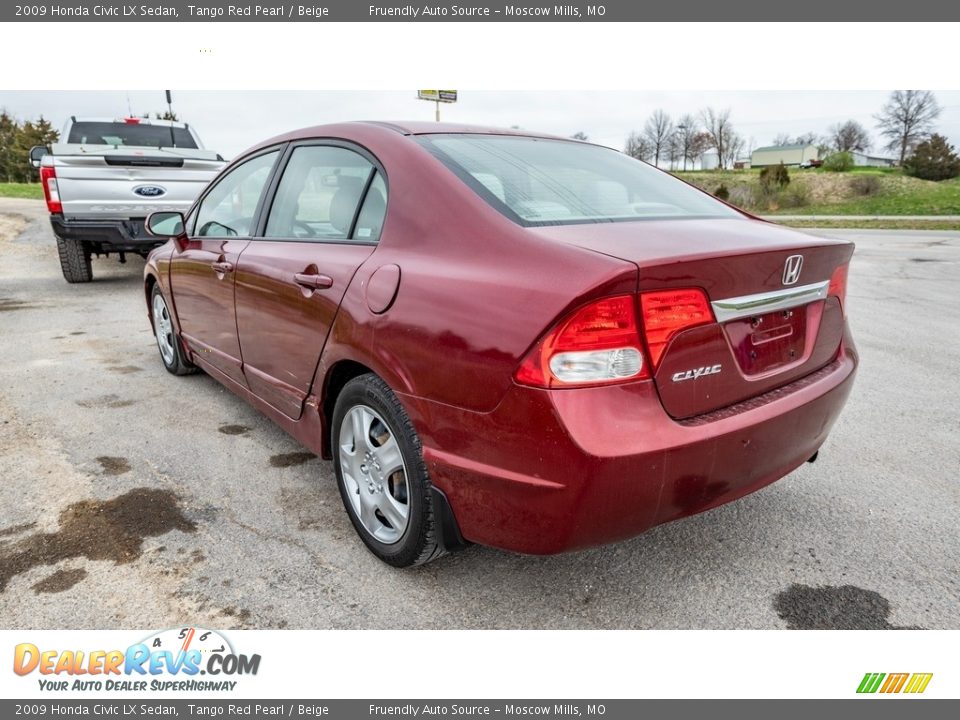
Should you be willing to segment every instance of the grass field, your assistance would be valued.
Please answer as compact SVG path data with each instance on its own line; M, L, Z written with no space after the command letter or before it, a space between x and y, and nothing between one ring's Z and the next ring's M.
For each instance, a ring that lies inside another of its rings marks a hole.
M29 199L43 199L43 191L42 186L38 183L29 184L21 183L0 183L0 197L7 197Z
M960 178L939 182L932 182L906 176L896 170L861 168L849 172L837 173L820 170L804 170L790 169L790 183L783 191L767 195L760 190L759 170L730 171L693 171L676 173L679 177L713 194L722 184L728 189L730 202L747 210L764 214L818 215L960 215Z
M860 168L844 173L835 173L819 170L790 170L791 181L785 190L770 198L760 192L759 170L676 172L679 177L712 193L722 184L730 191L729 201L752 212L768 215L921 215L925 216L960 215L960 178L939 182L931 182L905 176L898 170ZM786 223L798 227L854 227L867 228L960 230L958 223L931 221L863 221L808 221L798 220ZM0 183L0 197L8 197L43 200L41 184ZM873 178L862 185L860 178Z

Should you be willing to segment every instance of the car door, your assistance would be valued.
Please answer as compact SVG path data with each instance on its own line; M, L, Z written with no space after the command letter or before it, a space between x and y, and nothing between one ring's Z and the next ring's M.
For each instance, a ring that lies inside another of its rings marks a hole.
M383 172L373 157L357 147L332 142L293 144L288 150L273 184L272 199L261 221L261 231L241 255L236 273L236 301L237 325L246 381L252 392L291 419L299 419L329 331L346 290L358 268L374 252L386 211L387 187Z
M235 270L241 253L248 245L271 173L281 153L277 147L257 155L235 167L220 178L207 192L187 222L188 237L172 255L170 269L170 281L183 340L205 367L210 366L245 386L239 342L237 336L234 297Z

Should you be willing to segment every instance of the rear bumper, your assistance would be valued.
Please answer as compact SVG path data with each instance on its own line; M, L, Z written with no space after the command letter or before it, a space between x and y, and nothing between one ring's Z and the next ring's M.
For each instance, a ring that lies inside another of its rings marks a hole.
M839 357L824 369L752 400L679 423L665 413L651 381L610 387L550 391L514 386L495 411L487 414L471 413L409 396L402 398L423 440L425 458L434 482L446 496L465 539L518 552L548 554L626 539L664 522L707 510L755 491L788 474L818 452L851 391L857 365L857 354L848 335Z
M144 218L101 220L67 219L57 213L49 217L55 234L60 238L78 240L89 243L93 252L132 252L144 255L154 248L164 243L165 239L148 235L144 229Z

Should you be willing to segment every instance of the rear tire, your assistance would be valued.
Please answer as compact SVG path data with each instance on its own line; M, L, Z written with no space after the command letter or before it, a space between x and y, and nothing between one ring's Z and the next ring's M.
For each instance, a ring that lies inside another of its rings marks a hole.
M92 281L93 277L92 271L91 254L89 249L82 241L72 238L64 238L56 237L60 263L63 276L68 283L83 283Z
M188 360L175 330L168 306L158 284L155 284L151 294L151 316L154 333L162 361L166 370L172 374L180 376L197 373L199 369Z
M433 504L429 475L422 457L421 443L404 409L386 383L373 373L352 379L342 390L335 405L331 426L331 444L337 481L343 504L357 532L370 551L387 564L400 568L427 563L445 554L439 538L439 524Z

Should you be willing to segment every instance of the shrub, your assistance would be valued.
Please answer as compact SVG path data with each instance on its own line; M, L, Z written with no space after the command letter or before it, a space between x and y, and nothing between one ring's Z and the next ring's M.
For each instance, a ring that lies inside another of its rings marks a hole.
M806 206L810 204L810 193L806 186L794 184L780 192L777 196L777 204L783 208L797 208Z
M880 183L878 177L871 175L859 175L850 180L849 187L855 195L862 196L871 196L877 194L880 188Z
M790 177L787 169L781 162L779 165L771 166L767 166L762 169L759 176L760 183L765 193L771 193L784 188L790 183Z
M922 142L917 145L912 155L904 161L903 166L906 174L922 179L936 181L948 179L960 176L960 159L953 148L942 135L934 134L929 139Z
M741 208L750 208L755 207L757 203L754 192L749 186L741 185L737 185L732 188L729 193L729 202L734 205Z
M849 152L843 151L830 154L823 162L822 167L826 170L834 172L844 172L850 170L854 165L853 155Z
M721 183L716 189L713 194L717 198L725 201L729 200L730 194L728 189L725 184Z

